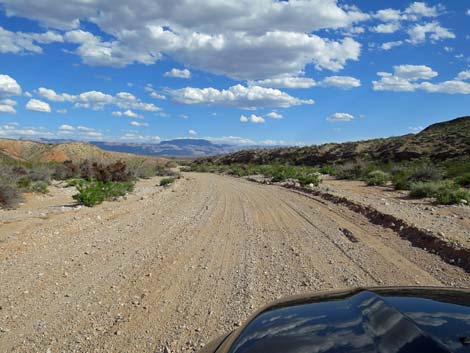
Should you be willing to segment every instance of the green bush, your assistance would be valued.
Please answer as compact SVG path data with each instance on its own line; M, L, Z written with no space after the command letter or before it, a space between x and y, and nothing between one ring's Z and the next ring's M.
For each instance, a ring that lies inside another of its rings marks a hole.
M299 183L303 186L304 186L312 184L315 186L317 186L321 183L322 179L321 178L321 174L317 172L313 172L315 173L301 175L298 177Z
M89 207L102 203L103 201L123 196L127 193L133 191L134 185L132 182L109 182L93 181L91 182L87 182L77 185L78 194L74 195L73 198L79 202L79 203Z
M335 176L341 179L352 180L358 180L362 178L362 176L366 174L365 171L367 167L367 165L363 162L349 162L342 165L337 166L336 168L336 172Z
M436 197L439 193L444 192L455 191L458 189L454 183L447 181L439 181L437 182L416 182L411 184L410 189L410 197L417 198L432 197Z
M445 190L441 190L437 193L436 198L437 203L445 205L465 203L465 204L469 204L470 202L470 192L461 190L455 190L443 189Z
M449 178L453 178L467 174L470 174L470 161L459 161L451 160L443 163L444 167L446 171L446 176Z
M175 180L174 178L164 178L160 180L160 186L164 186L172 184Z
M43 181L36 181L32 183L30 189L34 192L41 193L45 194L49 192L47 183Z
M469 188L470 188L470 173L465 173L464 175L460 176L455 179L455 182L462 187Z
M30 178L26 177L21 177L17 182L18 187L28 190L30 187L32 182Z
M387 184L387 183L390 179L390 174L386 173L381 170L375 170L370 172L369 172L365 178L364 178L367 185L372 186L383 186Z
M199 164L193 163L191 166L191 171L196 172L207 173L211 173L215 172L215 166L211 164L202 164L204 163Z
M322 166L321 166L319 171L321 174L330 175L336 175L337 171L335 167L331 165L324 165Z
M86 180L79 178L71 178L66 180L67 186L68 187L72 187L82 185L86 182Z
M5 185L0 185L0 206L3 208L12 209L10 208L15 208L22 200L22 196L19 190L15 187L10 185L4 184Z
M430 164L424 164L420 166L416 168L415 168L409 177L410 181L416 182L437 181L442 179L443 175L442 170L434 165Z
M409 190L412 182L409 179L409 174L405 172L401 172L392 176L391 180L393 185L396 190Z

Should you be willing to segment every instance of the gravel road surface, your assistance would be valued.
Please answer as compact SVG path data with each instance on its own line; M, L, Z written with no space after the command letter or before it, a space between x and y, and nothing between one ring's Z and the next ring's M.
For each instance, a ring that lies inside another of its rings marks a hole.
M210 174L189 174L168 188L155 187L156 179L139 182L135 192L124 201L108 202L92 209L61 206L42 213L31 209L26 214L2 212L0 216L0 345L2 352L193 352L212 338L235 328L256 309L282 296L322 290L360 286L389 285L437 285L470 287L470 276L461 269L443 262L437 256L412 246L392 231L369 223L366 219L343 207L318 199L305 197L277 186L255 184L245 180Z

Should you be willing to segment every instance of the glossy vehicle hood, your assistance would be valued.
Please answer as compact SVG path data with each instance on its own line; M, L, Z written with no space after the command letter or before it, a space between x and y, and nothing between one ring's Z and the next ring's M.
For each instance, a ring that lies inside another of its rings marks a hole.
M434 352L470 352L470 291L432 288L376 288L374 289L358 289L346 292L322 294L305 297L299 297L276 303L260 311L245 326L234 332L215 350L219 353L307 353L379 352L383 353Z

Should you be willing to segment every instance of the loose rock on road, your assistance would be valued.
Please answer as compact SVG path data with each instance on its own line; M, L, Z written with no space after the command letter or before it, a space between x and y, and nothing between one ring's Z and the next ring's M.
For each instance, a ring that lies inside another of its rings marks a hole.
M408 285L437 285L470 287L470 278L463 270L445 263L437 256L413 247L390 230L371 224L364 218L340 206L294 193L276 186L261 185L238 179L210 174L188 174L169 188L154 187L156 180L140 181L134 194L124 201L104 204L92 209L84 208L68 212L53 212L45 217L18 218L2 222L0 230L0 348L6 352L153 352L173 351L192 352L212 338L235 328L256 309L282 296L315 291L359 286Z

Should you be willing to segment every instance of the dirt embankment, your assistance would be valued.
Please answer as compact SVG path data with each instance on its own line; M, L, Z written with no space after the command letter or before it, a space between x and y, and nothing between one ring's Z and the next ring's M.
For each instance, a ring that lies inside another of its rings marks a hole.
M194 351L211 338L234 328L256 308L281 296L314 291L358 286L387 285L438 285L470 287L470 278L464 270L444 261L437 255L416 247L393 230L371 223L367 217L328 200L300 195L277 186L256 184L245 180L209 174L188 174L169 188L155 187L156 179L139 182L135 192L124 201L104 204L92 209L72 207L66 194L60 202L30 203L18 211L0 212L0 276L2 280L0 300L0 347L7 352L127 352Z

